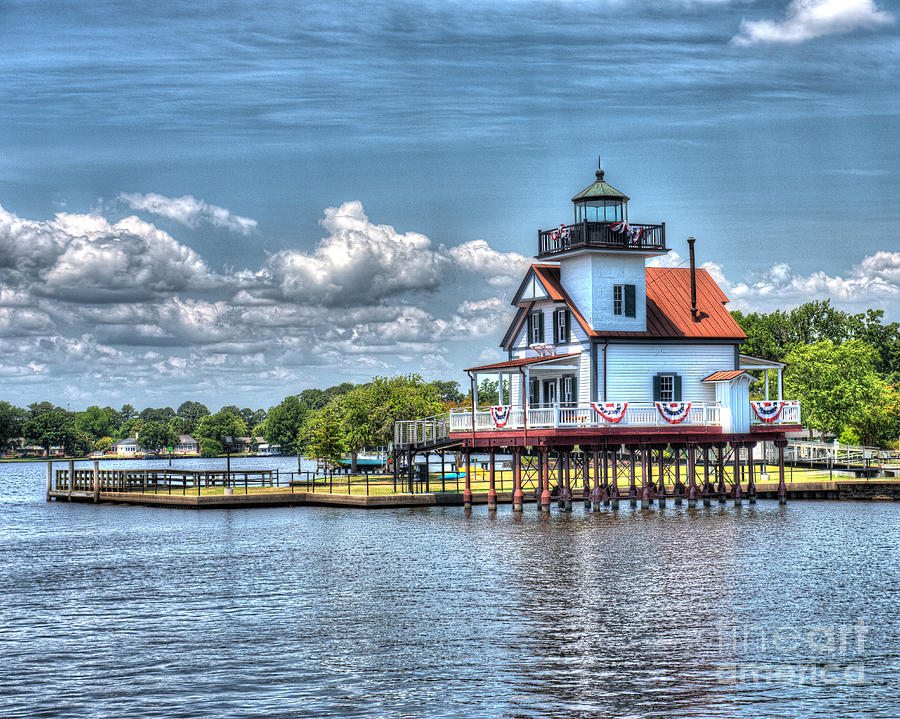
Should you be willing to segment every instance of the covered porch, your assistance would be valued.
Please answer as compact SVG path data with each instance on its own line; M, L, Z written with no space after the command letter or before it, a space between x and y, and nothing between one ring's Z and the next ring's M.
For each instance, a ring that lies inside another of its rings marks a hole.
M570 407L577 405L580 380L580 353L558 355L548 352L544 355L510 360L503 362L469 368L465 370L471 380L473 403L476 410L482 405L478 395L478 384L485 376L498 382L498 406L508 407L521 413L528 407L535 409L548 409L559 406Z
M783 401L783 371L786 366L785 363L744 354L740 354L738 369L742 370L755 372L762 371L764 384L764 400L770 400ZM777 379L776 385L777 393L777 397L772 397L770 391L770 379L769 375L772 370L776 371Z

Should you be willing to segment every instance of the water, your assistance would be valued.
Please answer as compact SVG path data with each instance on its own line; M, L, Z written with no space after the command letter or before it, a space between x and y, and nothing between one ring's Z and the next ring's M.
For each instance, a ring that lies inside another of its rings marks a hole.
M505 506L492 518L484 507L363 511L323 508L194 511L43 502L45 464L0 464L0 716L7 717L710 717L899 717L900 637L899 505L762 501L754 508L697 510L669 507L663 512L584 513L541 517L530 505L519 519ZM291 470L295 458L233 461Z

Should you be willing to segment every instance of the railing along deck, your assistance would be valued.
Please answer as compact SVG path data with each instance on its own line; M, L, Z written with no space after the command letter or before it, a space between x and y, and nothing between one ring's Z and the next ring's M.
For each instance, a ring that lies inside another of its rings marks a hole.
M521 431L526 425L528 430L551 429L607 429L641 427L663 428L676 426L666 421L653 402L629 402L624 415L619 422L612 422L602 418L590 405L555 405L543 407L528 407L527 412L520 407L510 407L505 423L496 422L489 406L476 409L474 420L470 409L455 409L438 416L395 423L395 445L399 447L432 444L449 438L451 433L495 431ZM716 402L692 402L687 415L677 426L713 427L722 425L722 407ZM765 423L751 410L751 423L756 426L800 425L800 407L798 402L784 402L779 416L772 422Z
M617 223L603 222L584 222L550 230L538 230L539 246L539 257L585 248L601 248L606 249L666 251L665 238L665 224L651 225L628 223L634 233L616 232L609 228ZM639 234L635 239L635 235L639 229Z

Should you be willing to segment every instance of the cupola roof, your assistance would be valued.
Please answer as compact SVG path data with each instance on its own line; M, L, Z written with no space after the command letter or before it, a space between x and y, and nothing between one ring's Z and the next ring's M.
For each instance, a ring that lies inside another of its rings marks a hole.
M601 200L605 199L610 200L628 201L630 199L623 193L610 185L604 181L604 172L598 165L598 169L595 174L596 178L595 182L574 196L571 201L576 202L590 200Z

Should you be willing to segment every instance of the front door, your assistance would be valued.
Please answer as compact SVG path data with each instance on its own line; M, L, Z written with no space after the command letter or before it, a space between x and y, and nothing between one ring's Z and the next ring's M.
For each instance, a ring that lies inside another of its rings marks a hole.
M556 393L556 380L544 380L543 385L543 402L544 406L550 406L556 404L557 400Z

